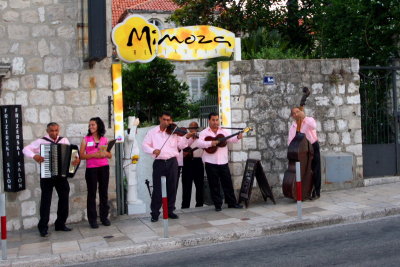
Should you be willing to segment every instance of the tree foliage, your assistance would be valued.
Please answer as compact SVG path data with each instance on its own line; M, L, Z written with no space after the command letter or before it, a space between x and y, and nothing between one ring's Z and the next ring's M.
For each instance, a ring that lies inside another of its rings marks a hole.
M336 0L316 0L312 13L313 17L312 24L316 45L317 43L316 56L325 58L346 57L351 57L360 59L360 64L367 65L383 65L388 64L391 57L399 57L400 9L399 1L387 0L350 0L346 1Z
M142 121L153 122L157 123L157 118L162 111L170 111L175 119L186 118L188 114L188 100L187 102L188 87L186 83L180 83L173 74L175 66L166 60L158 58L156 58L149 63L140 63L124 64L123 71L123 91L125 116L136 115Z

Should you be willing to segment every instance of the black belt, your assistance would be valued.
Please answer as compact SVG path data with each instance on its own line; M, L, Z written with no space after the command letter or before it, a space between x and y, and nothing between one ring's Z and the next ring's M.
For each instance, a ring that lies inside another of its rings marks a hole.
M176 159L176 157L171 157L173 158L165 159L155 159L155 161L158 161L167 162L171 160Z

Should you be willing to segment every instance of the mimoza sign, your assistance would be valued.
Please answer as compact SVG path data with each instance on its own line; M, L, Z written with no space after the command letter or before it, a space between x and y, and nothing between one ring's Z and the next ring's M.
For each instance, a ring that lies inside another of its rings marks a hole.
M152 61L156 56L167 59L183 61L190 60L198 60L231 55L234 49L235 41L235 37L233 33L224 29L212 26L196 26L182 27L162 30L160 31L155 25L148 22L141 16L137 15L130 15L123 22L118 24L113 28L112 35L112 40L115 45L119 57L122 61L130 63L136 62L140 62L144 63Z

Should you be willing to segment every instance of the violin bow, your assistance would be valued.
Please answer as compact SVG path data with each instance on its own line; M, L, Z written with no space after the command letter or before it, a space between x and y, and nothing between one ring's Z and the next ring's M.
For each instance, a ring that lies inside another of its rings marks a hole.
M161 148L159 149L160 151L161 154L161 151L165 145L166 143L169 139L174 133L178 127L178 125L175 125L177 126L173 129L172 133L171 133L163 144ZM158 157L157 155L156 158Z

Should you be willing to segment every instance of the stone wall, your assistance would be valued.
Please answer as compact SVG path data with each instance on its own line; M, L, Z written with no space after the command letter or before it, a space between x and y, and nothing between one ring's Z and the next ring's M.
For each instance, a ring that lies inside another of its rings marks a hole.
M325 60L259 60L231 62L230 69L231 97L232 127L251 127L255 130L250 133L239 143L232 146L232 152L230 153L231 167L235 188L240 188L246 160L249 158L261 160L265 172L275 195L282 195L281 185L284 173L287 168L287 138L288 130L291 124L290 113L291 108L299 105L302 94L301 90L305 86L310 88L311 94L307 100L305 108L306 115L313 117L317 120L317 130L322 154L329 152L344 152L351 153L355 158L355 179L348 186L362 186L362 151L361 118L359 87L359 62L355 59L327 59ZM263 84L264 76L271 76L275 78L275 82L272 86ZM323 179L322 190L327 189ZM258 192L260 190L253 190L253 194Z
M108 39L108 57L91 67L83 61L81 43L82 39L80 28L78 24L81 20L80 1L66 0L0 0L0 62L11 63L11 74L3 80L0 99L0 105L21 104L23 111L23 129L25 145L45 134L45 127L48 122L55 121L61 125L61 135L67 137L71 142L79 145L83 137L87 132L88 122L91 117L100 116L108 126L108 96L112 96L111 67L111 43ZM26 190L16 193L7 193L7 226L9 230L36 227L39 217L39 205L41 192L39 182L39 166L33 160L25 158ZM70 180L70 214L68 222L75 222L80 221L86 217L86 184L84 178L85 163L83 162L75 177ZM110 200L115 214L115 194L114 169L112 165L110 183ZM57 194L53 193L50 224L55 221L57 207ZM111 0L107 0L107 14L108 18L107 30L109 39L111 28ZM107 137L113 137L113 128L107 129Z

